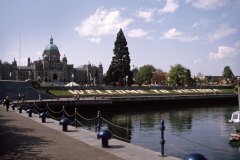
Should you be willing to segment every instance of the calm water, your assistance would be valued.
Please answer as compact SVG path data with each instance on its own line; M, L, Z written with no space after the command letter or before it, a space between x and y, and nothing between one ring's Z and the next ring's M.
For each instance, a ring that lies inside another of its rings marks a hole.
M102 115L111 122L130 129L129 131L120 128L118 129L110 125L108 126L113 133L130 140L134 144L159 152L161 152L160 141L160 123L163 118L165 122L166 129L165 134L166 145L165 146L165 154L177 157L182 158L188 153L198 152L203 154L210 160L240 160L240 153L239 144L229 144L229 138L230 134L235 132L233 125L228 122L232 112L236 110L237 106L224 106L222 107L204 107L169 110L149 112L133 113L125 113L108 115Z

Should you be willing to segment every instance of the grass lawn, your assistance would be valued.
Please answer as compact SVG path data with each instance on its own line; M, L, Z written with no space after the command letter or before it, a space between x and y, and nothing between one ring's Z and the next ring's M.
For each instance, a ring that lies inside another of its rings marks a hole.
M152 89L150 90L49 90L50 93L56 96L61 97L67 97L75 95L86 96L97 95L101 96L108 95L120 96L125 95L177 95L175 94L184 95L207 94L230 94L234 93L234 89L176 89L172 90L156 89Z

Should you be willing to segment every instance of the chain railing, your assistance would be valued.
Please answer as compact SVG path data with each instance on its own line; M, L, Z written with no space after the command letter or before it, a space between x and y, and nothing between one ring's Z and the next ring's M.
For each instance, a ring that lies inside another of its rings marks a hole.
M111 122L106 120L105 118L101 117L102 120L106 123L110 125L118 128L123 129L127 131L130 131L131 129L126 128L115 124Z
M50 114L51 113L47 111L47 115L51 118L57 120L59 120L63 117L59 118L55 117L54 116Z
M181 135L175 134L169 131L171 129L166 129L166 133L167 132L172 135L178 138L189 142L196 145L204 147L210 149L217 151L220 151L225 153L229 153L233 152L231 150L227 150L223 148L219 148L203 144L194 140L187 138Z
M120 129L121 129L127 132L131 131L131 129L124 127L118 125L113 123L102 117L100 112L98 110L97 116L92 118L89 118L85 117L78 112L77 113L77 108L75 108L75 112L72 114L68 113L65 108L63 105L63 107L60 111L56 111L51 108L47 105L46 107L42 108L38 107L35 103L34 106L34 110L35 110L37 114L39 114L44 111L46 111L49 118L56 119L54 120L59 120L64 117L66 117L70 119L72 119L71 124L77 128L77 127L81 127L84 129L90 128L88 130L95 128L95 132L99 132L103 126L107 127L112 133L113 137L118 138L116 139L122 140L128 142L131 140L121 137L113 132L115 131L113 130ZM89 127L90 122L94 123L93 124L92 127ZM88 124L84 124L84 122L86 123ZM58 115L60 116L55 116ZM114 127L115 129L112 128Z
M63 112L64 109L63 109L59 111L53 111L47 104L47 110L48 110L55 114L59 114Z
M77 127L81 127L84 129L88 128L90 126L88 126L83 123L83 119L85 121L90 121L95 122L96 133L97 132L99 132L103 126L108 128L112 133L113 137L117 139L122 140L128 142L130 142L130 140L120 136L114 133L114 129L121 129L127 132L131 131L131 129L124 127L120 126L109 121L103 117L102 118L101 113L99 110L96 117L91 118L87 118L83 116L78 112L77 113L77 108L75 108L75 112L73 114L69 114L66 110L64 106L63 107L60 111L55 111L52 109L47 105L46 107L42 108L38 107L35 103L33 104L35 105L31 106L25 103L26 104L19 104L20 106L24 108L24 110L31 109L35 110L36 113L39 114L45 110L50 119L51 118L57 120L59 120L65 117L68 117L75 120L71 121L70 125ZM164 135L164 131L167 131L167 133L192 143L206 148L224 152L226 153L230 153L231 151L225 149L219 148L214 147L203 144L194 140L189 139L183 136L175 134L171 132L169 132L169 129L165 129L164 122L165 121L161 121L161 125L160 129L161 133L161 152L163 157L164 155L164 148L165 142ZM62 117L56 117L56 115L60 115ZM170 146L172 145L170 144L166 144ZM186 153L183 151L182 151L182 152Z
M90 119L85 117L84 117L77 112L77 116L78 116L83 119L88 121L92 121L97 119L97 117L91 118Z

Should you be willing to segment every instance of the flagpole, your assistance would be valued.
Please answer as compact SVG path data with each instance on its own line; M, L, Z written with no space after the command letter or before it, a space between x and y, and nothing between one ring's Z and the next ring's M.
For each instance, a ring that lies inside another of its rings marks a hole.
M19 49L19 67L21 64L21 30L20 32L20 42L19 46L20 44Z

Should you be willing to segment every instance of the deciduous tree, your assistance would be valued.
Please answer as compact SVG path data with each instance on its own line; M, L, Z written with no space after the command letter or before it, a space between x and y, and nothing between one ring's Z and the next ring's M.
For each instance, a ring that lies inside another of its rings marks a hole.
M168 79L168 83L171 85L182 86L187 85L191 85L192 81L191 74L190 70L186 68L180 64L176 64L176 65L170 67L170 69L168 75L167 74Z
M143 84L143 83L147 84L151 83L151 81L153 74L155 71L156 70L154 66L150 65L145 65L141 67L140 67L136 77L136 79L139 84Z
M230 78L232 78L234 75L230 67L229 66L225 66L223 72L223 77L227 79Z
M166 73L164 72L160 69L156 69L155 72L154 72L151 80L153 84L159 84L163 85L165 83L166 79Z

